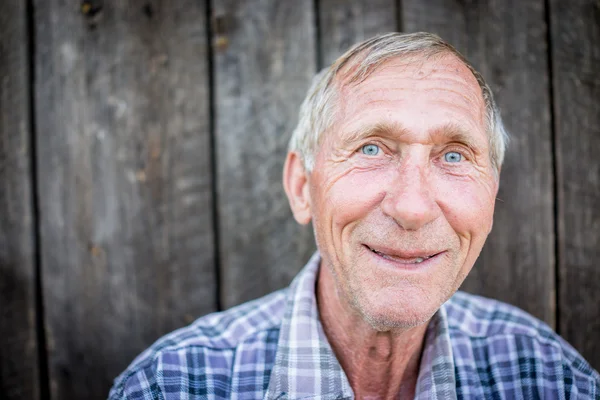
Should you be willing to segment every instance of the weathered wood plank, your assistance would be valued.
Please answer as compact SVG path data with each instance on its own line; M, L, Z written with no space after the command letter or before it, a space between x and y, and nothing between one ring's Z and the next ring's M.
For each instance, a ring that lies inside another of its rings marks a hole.
M502 300L514 304L553 325L555 321L555 280L552 151L551 132L545 13L544 0L457 2L438 0L403 0L401 14L404 20L402 24L406 31L430 31L439 35L457 47L482 73L491 85L512 138L502 171L494 227L478 262L463 286L465 290Z
M38 364L36 336L34 230L32 189L30 129L31 125L29 106L30 85L29 80L29 57L26 8L25 2L14 0L0 1L0 235L0 396L4 399L39 399Z
M396 31L397 27L397 14L396 1L392 0L320 0L318 4L320 33L320 39L319 48L320 60L323 64L320 68L328 66L353 45L378 34Z
M39 149L38 165L42 239L41 243L52 399L105 399L114 377L139 353L158 337L216 308L211 193L208 72L205 4L201 1L124 1L82 2L80 9L71 2L35 0L36 43L36 112Z
M600 181L600 78L598 74L600 66L600 7L597 1L580 0L567 2L550 1L553 82L558 200L559 286L559 331L569 342L573 344L596 369L600 370Z
M291 131L296 123L299 106L316 69L316 55L313 19L312 1L254 0L227 0L214 2L214 59L218 202L220 241L220 255L222 270L222 302L225 308L254 298L287 285L308 259L315 247L310 228L298 226L293 219L281 184L282 168Z

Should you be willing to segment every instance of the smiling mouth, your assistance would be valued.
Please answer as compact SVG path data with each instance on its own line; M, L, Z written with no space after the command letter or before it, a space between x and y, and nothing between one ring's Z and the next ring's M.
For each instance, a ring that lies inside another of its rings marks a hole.
M396 262L404 264L419 264L441 253L431 254L433 255L410 257L403 257L396 255L392 255L376 250L372 248L367 245L363 245L373 253L385 259Z

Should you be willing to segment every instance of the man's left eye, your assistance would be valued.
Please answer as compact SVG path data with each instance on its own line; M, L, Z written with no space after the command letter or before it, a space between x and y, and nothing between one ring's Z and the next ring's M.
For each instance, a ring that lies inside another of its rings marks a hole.
M445 153L444 157L446 162L453 163L457 163L461 161L462 161L463 157L462 154L452 151L451 152Z

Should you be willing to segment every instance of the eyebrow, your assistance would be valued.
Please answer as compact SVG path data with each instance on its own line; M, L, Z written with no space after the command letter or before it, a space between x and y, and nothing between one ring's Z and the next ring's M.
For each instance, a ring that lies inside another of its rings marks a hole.
M372 136L399 137L408 134L409 130L400 123L396 122L388 123L390 122L380 122L373 125L359 127L350 131L344 135L343 144L350 144Z
M462 144L476 151L483 151L482 142L478 140L470 132L457 123L447 123L430 130L429 135L431 141L435 143L444 142L454 142ZM348 145L369 137L375 136L392 137L396 139L402 136L409 134L411 131L399 122L380 122L373 125L358 128L350 131L345 135L344 144Z
M479 140L471 133L460 125L455 123L448 123L430 130L430 136L433 142L442 141L460 143L472 149L477 152L483 151L483 143Z

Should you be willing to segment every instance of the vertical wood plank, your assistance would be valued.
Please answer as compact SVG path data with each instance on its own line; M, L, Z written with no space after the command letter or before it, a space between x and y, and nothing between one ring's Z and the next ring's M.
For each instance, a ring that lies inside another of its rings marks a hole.
M397 9L395 0L321 0L318 7L319 15L320 38L319 49L321 68L328 66L352 46L359 42L379 34L396 31L397 27Z
M222 288L222 303L225 308L259 296L287 285L308 259L315 248L310 227L299 227L293 219L282 186L282 168L291 132L296 123L299 107L316 68L313 1L255 0L225 0L213 2L214 59L218 202Z
M600 67L600 8L598 1L584 0L565 2L552 0L550 4L551 50L553 73L553 99L554 105L558 203L559 291L559 332L582 353L595 369L600 370L600 175L600 78L598 74Z
M35 0L36 43L36 112L39 148L38 164L41 222L41 243L52 399L105 399L114 377L158 337L216 308L211 186L206 6L202 1L184 0L74 2Z
M32 188L30 131L31 125L29 102L30 87L28 74L29 64L26 3L18 0L0 1L0 220L0 398L9 399L39 399L38 365L36 336L34 230Z
M552 142L551 131L545 9L543 0L515 0L501 1L493 0L460 2L437 0L403 0L401 14L404 20L402 25L408 31L429 31L438 34L452 44L468 58L490 83L511 136L511 141L502 170L500 188L496 205L494 228L475 267L463 286L464 290L499 299L514 304L553 325L555 321L555 279Z

